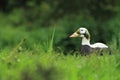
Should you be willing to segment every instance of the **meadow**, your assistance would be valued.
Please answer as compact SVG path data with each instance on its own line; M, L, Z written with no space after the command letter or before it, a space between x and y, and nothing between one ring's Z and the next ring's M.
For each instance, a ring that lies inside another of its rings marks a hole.
M73 52L73 54L69 54L70 52L70 50L66 56L64 53L65 52L59 49L58 51L56 50L55 49L56 46L54 45L56 38L55 40L57 33L57 29L53 28L53 27L34 30L35 31L27 31L27 30L23 28L19 28L5 27L4 30L0 29L1 35L1 45L2 47L0 53L0 80L119 80L120 78L120 60L119 49L116 48L116 41L113 40L109 45L113 50L112 55L107 55L107 54L102 56L94 55L94 54L87 56L76 55L77 52L78 54L78 51ZM2 46L5 45L7 46Z
M118 0L74 0L26 0L1 0L0 3L0 80L120 80L120 1ZM104 52L104 56L98 56L100 55L93 54L86 56L81 56L79 51L81 43L81 38L69 38L70 35L80 27L85 27L90 31L91 37L91 43L100 42L104 43L111 48L111 55L109 55Z

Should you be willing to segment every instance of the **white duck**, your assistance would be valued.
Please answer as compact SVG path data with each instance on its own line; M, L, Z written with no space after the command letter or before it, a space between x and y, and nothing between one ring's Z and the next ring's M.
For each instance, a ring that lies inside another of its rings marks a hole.
M90 35L87 29L82 27L80 28L70 36L71 38L74 37L81 37L82 39L81 49L81 53L84 55L86 55L91 52L96 51L100 51L100 52L104 49L107 49L108 47L108 46L102 43L98 43L100 42L94 44L90 44ZM100 54L101 54L102 53L100 53Z

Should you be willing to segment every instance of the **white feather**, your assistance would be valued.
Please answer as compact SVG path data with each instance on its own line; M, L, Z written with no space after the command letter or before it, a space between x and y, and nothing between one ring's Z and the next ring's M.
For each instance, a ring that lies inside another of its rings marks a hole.
M81 38L82 36L82 45L88 45L92 48L108 48L108 46L102 43L101 43L97 42L99 43L90 44L90 39L88 39L82 34L84 33L88 30L85 28L80 28L81 37L80 35Z
M90 35L87 29L82 27L81 29L80 27L77 31L81 32L80 33L79 35L77 32L73 33L70 37L77 37L78 36L82 38L82 43L80 44L84 45L87 45L91 47L92 48L108 48L108 46L102 43L98 43L100 42L94 44L90 44ZM89 36L87 39L84 34L88 34Z
M93 48L108 48L108 46L102 43L97 43L89 45Z

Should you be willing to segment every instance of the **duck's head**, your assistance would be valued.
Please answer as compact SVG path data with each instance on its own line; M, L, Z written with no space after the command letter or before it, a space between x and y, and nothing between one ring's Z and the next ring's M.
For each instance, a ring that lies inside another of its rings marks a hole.
M70 36L71 38L76 37L80 37L84 38L85 36L86 39L90 39L90 35L87 29L82 27L80 28L75 32L71 35Z

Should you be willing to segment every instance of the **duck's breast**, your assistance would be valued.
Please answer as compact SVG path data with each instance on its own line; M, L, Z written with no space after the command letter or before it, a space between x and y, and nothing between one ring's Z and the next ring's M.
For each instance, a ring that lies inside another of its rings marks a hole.
M90 53L92 50L92 48L88 45L81 45L81 53L82 55L86 55Z

